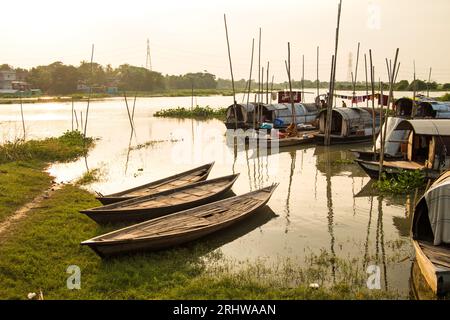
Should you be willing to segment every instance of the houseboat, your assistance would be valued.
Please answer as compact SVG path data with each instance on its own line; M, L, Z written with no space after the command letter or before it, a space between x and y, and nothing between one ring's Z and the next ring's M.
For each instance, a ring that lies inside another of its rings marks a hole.
M393 176L404 170L411 171L418 170L422 171L427 178L437 178L442 171L450 168L450 155L447 150L450 150L450 119L444 119L440 120L432 119L419 119L415 120L402 120L394 130L407 131L407 139L400 141L401 158L392 160L387 158L383 163L382 171L388 176ZM355 160L370 177L376 179L379 175L379 161L374 161L357 159Z
M385 159L398 159L402 157L402 154L400 149L401 141L407 139L408 132L404 130L395 130L399 123L406 119L411 119L413 112L413 100L409 98L400 98L395 101L393 108L394 116L388 118L385 143ZM450 102L441 102L421 96L416 98L416 109L414 119L450 119ZM381 138L379 135L376 141L376 149L378 152L371 150L353 149L351 150L359 160L378 160L381 143ZM385 130L383 125L381 130Z
M266 126L279 129L283 129L287 127L291 124L293 116L292 104L289 102L290 96L288 91L280 91L278 94L278 103L273 104L253 103L232 105L227 108L225 124L228 129L259 129ZM296 125L301 125L314 123L318 114L320 107L314 103L301 103L301 92L293 92L293 97L295 112ZM289 94L289 98L285 97Z
M372 109L360 107L350 107L352 108L341 107L341 108L332 108L331 135L330 140L331 144L337 144L354 143L371 141L373 136L373 114ZM318 116L319 128L319 132L316 136L316 142L319 144L323 144L325 135L325 131L327 111L326 109L320 111ZM378 134L380 124L378 111L375 111L375 134Z
M450 171L445 171L433 184L416 205L412 225L411 234L416 256L416 260L422 274L428 284L434 293L440 296L447 294L450 290Z

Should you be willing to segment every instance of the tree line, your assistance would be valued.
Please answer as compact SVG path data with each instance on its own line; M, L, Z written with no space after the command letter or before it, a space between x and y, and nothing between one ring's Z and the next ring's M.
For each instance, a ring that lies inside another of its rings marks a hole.
M124 64L114 69L110 64L103 66L97 63L82 61L79 66L67 65L59 61L48 65L34 67L28 70L21 68L14 68L6 64L0 65L0 70L15 70L20 80L25 81L33 88L39 89L48 94L70 94L84 88L91 88L95 91L103 91L108 87L115 87L120 91L136 91L151 92L178 89L207 89L232 90L231 80L218 78L213 74L206 71L181 75L164 75L159 72L149 70L145 68ZM394 90L403 91L450 90L450 83L441 84L419 80L410 83L406 79L395 83ZM353 83L340 81L336 83L336 90L353 90ZM244 79L235 81L235 89L241 91L247 90L248 81ZM288 89L288 82L269 84L269 89ZM317 81L304 80L303 84L304 88L317 88ZM365 82L356 82L356 89L365 91L366 87ZM293 87L298 89L302 87L302 82L293 80ZM252 80L252 91L256 91L258 87L256 80ZM320 82L320 88L325 89L329 86L328 82ZM263 84L264 91L267 87L267 83ZM384 84L384 90L388 89L387 84ZM380 88L377 83L376 88Z

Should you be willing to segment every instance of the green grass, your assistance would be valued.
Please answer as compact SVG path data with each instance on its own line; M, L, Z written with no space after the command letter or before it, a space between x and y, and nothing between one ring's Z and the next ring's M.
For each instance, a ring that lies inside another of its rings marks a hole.
M214 109L208 106L204 107L196 106L192 110L188 108L180 107L168 109L164 109L156 112L153 116L158 117L184 118L203 119L210 119L215 118L223 121L226 117L226 108Z
M0 164L0 222L4 219L9 216L26 203L30 201L51 185L51 177L43 171L44 163L38 161L30 162L20 162L13 162Z
M437 100L442 101L450 101L450 94L448 93L438 98Z
M65 162L74 160L87 153L88 149L94 144L91 138L84 139L81 133L76 131L72 132L68 132L57 138L50 138L43 140L33 140L27 141L17 140L13 142L7 142L0 147L0 222L12 214L23 205L31 201L38 195L51 186L52 179L44 170L47 165L51 162L58 161Z
M41 140L30 140L28 141L18 140L11 142L7 142L0 146L0 163L5 163L15 161L24 161L31 160L35 161L52 162L56 161L65 162L72 161L81 156L86 154L93 142L93 138L84 138L82 134L78 131L67 131L61 136L56 138L54 137Z
M292 263L287 262L277 267L266 267L258 262L245 264L239 271L234 271L217 251L212 252L218 245L215 239L204 240L182 247L155 253L140 254L102 261L89 248L80 246L79 242L112 229L111 227L100 227L77 210L99 205L91 194L74 186L66 185L26 218L16 225L8 238L0 241L0 289L0 299L25 299L28 293L42 291L46 299L363 299L398 298L397 294L381 291L371 291L364 289L362 269L356 267L353 261L336 264L343 275L333 287L322 286L318 289L310 289L308 285L312 279L325 277L330 267L330 261L337 261L328 255L323 254L311 260L311 267L305 270ZM66 270L69 265L78 265L81 270L81 290L68 290L66 286L67 275Z

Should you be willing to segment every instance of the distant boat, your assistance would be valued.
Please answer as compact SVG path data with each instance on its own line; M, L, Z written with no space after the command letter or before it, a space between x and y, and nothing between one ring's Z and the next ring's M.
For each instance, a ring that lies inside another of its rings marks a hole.
M450 171L446 171L442 176L437 179L417 204L415 209L412 226L412 239L416 255L416 259L419 267L426 281L436 295L440 296L450 292Z
M425 177L435 179L445 170L450 168L450 136L450 119L444 119L440 120L432 119L420 119L416 120L404 120L400 122L394 130L407 131L407 139L401 142L402 158L398 159L386 159L383 163L382 171L388 176L394 176L403 171L413 171L418 170L423 172ZM366 173L373 179L377 179L379 175L379 161L373 161L356 159L355 160Z
M208 176L215 162L213 162L190 170L171 176L140 186L122 191L117 193L106 195L101 195L96 198L103 204L106 205L146 195L149 195L172 189L193 183L205 180Z
M159 250L171 247L192 241L228 227L236 223L253 214L267 203L278 184L272 185L252 192L215 202L148 221L102 235L83 242L80 245L87 245L96 252L99 256L104 257L134 252Z
M95 221L100 224L141 222L179 211L187 209L217 200L230 190L232 186L240 174L236 174L209 180L203 181L158 193L135 198L128 200L94 208L80 211Z

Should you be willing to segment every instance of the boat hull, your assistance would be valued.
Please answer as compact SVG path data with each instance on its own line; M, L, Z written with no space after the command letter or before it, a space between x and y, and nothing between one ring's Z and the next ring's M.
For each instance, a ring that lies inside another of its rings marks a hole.
M368 142L372 141L372 135L368 136L350 136L346 137L342 136L331 135L330 138L330 144L332 145L347 144L352 144L359 143ZM315 136L315 140L318 145L324 145L324 139L325 135L323 134L316 134Z
M384 165L382 169L382 173L384 173L387 178L391 178L395 177L403 171L414 171L418 170L422 171L425 177L431 179L436 179L441 173L435 170L423 169L414 169L403 167L393 167ZM365 172L370 178L375 179L379 179L379 164L372 161L368 161L357 159L355 161Z
M424 278L434 293L439 296L445 295L446 293L450 292L450 270L445 270L440 268L433 264L430 260L425 254L420 246L419 242L417 240L413 240L413 245L415 250L416 258L417 263L419 267Z
M256 206L242 214L232 219L228 219L216 224L204 228L196 229L195 228L185 232L157 237L120 240L116 241L95 241L95 238L81 243L81 245L87 245L101 257L104 258L113 257L118 255L141 252L148 251L154 251L161 250L191 242L221 230L226 229L257 213L259 209L266 205L276 186L276 184L270 191L267 197ZM182 212L176 213L178 216Z

